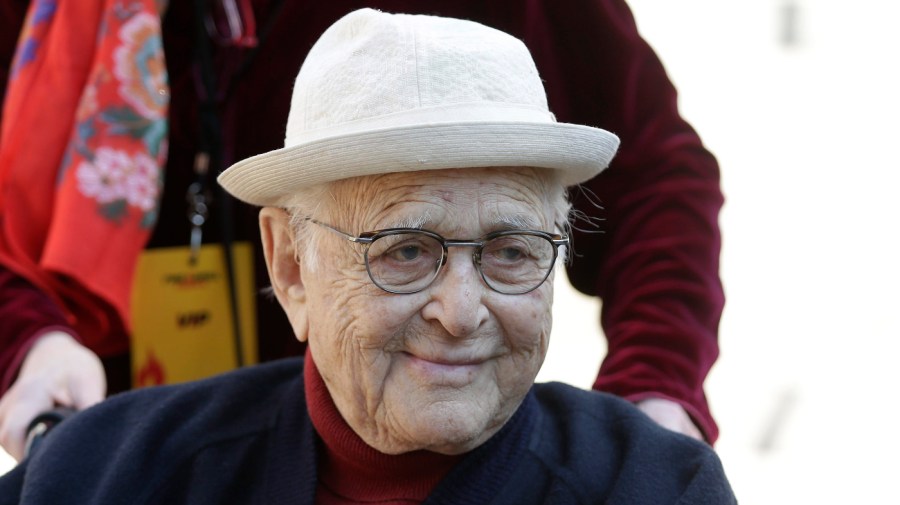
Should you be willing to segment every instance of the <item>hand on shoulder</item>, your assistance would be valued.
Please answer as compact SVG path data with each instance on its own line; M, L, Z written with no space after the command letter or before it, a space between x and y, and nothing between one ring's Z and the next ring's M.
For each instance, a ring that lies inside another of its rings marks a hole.
M638 408L652 419L658 424L665 428L688 436L697 440L704 441L704 437L685 410L683 406L674 401L662 398L646 398L635 403Z

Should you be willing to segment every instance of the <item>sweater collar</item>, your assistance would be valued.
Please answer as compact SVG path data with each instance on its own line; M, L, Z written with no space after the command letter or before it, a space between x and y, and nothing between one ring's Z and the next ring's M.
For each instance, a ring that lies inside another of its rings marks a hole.
M462 457L445 455L423 450L396 455L384 454L366 444L344 420L333 401L308 349L304 369L304 380L308 411L313 425L324 443L318 460L319 472L317 503L330 496L329 503L370 502L387 503L421 503Z

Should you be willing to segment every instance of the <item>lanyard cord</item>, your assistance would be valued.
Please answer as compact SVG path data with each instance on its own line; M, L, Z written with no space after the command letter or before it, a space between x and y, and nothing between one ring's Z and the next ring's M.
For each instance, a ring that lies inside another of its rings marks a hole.
M212 50L204 22L206 12L204 0L196 0L194 4L195 10L194 14L195 22L194 54L195 58L194 77L197 84L199 100L199 130L198 147L194 167L196 182L189 188L189 198L192 209L189 217L194 227L192 234L192 258L194 258L201 239L200 230L206 219L206 204L209 192L209 173L210 167L216 174L221 170L223 149L221 123L217 110L216 77L213 69ZM234 351L237 367L242 367L245 363L242 341L241 320L238 308L234 269L234 260L232 248L234 241L233 216L233 201L216 185L216 199L220 205L220 220L230 308Z
M210 17L207 0L194 0L194 59L193 74L197 96L199 97L199 129L198 146L194 167L196 181L188 189L189 218L194 226L191 239L193 259L201 243L202 227L208 214L209 193L214 192L215 200L219 202L219 223L221 231L230 305L232 313L233 342L237 367L242 367L245 363L242 341L241 321L237 300L233 248L234 240L234 199L217 183L210 188L209 171L216 175L224 169L224 148L222 123L219 111L220 106L233 107L233 102L229 100L239 79L248 69L258 52L262 42L272 30L284 0L273 1L266 24L260 33L258 42L254 37L255 25L248 1L241 0L242 25L247 28L250 43L242 43L236 39L226 41L216 40L220 44L228 44L246 48L246 55L232 74L224 80L225 85L222 89L214 67L212 42L209 33L210 22L215 23Z

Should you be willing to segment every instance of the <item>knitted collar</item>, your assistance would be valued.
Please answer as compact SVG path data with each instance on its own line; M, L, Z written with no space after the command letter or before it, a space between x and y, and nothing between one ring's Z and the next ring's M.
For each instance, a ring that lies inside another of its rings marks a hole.
M397 455L384 454L367 445L349 426L338 411L316 366L308 349L305 357L304 378L307 405L312 423L324 443L319 458L319 474L316 502L321 504L356 503L399 504L422 503L462 456L449 456L423 450Z

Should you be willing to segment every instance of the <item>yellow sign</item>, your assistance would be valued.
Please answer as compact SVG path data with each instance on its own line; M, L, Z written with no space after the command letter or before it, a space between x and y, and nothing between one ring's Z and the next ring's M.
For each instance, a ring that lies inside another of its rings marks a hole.
M133 330L132 335L132 383L134 387L176 383L199 379L236 368L238 364L237 342L234 335L231 302L222 244L209 244L201 247L194 263L190 262L190 247L178 247L147 250L142 253L137 270L132 297ZM255 293L251 244L243 242L232 246L236 294L241 334L241 348L244 365L257 363Z

